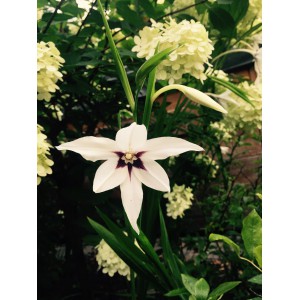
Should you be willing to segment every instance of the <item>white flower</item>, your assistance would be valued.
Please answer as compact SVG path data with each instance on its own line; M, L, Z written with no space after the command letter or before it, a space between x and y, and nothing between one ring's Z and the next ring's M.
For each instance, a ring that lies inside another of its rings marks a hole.
M209 125L209 128L214 136L219 140L221 141L228 142L232 139L232 136L230 128L226 127L224 123L220 122L214 122Z
M115 140L101 137L83 137L74 141L63 144L56 148L60 150L70 150L81 154L85 159L93 161L102 160L107 160L97 169L93 184L93 191L97 193L106 191L120 185L122 202L124 209L131 224L135 231L139 232L137 225L137 221L141 208L143 196L142 183L151 188L161 191L169 191L170 189L168 176L164 170L155 160L167 159L167 157L177 155L187 151L203 151L203 148L197 145L176 137L160 137L147 140L147 131L145 126L134 123L129 126L121 129L117 132Z
M144 27L143 30L139 31L139 36L134 36L134 41L136 45L132 49L132 51L137 52L137 57L148 59L152 57L158 46L158 52L170 47L179 47L170 54L168 59L163 60L158 66L156 76L157 80L168 80L169 84L180 83L181 79L184 74L188 74L202 81L206 79L204 64L207 64L213 49L211 41L208 37L208 33L203 25L199 22L184 20L177 24L174 19L170 18L170 21L163 23L157 23L151 19L152 25L151 27Z
M42 126L38 125L37 126L37 185L39 185L41 181L41 177L44 177L48 175L48 174L52 174L52 170L51 167L54 163L53 162L48 156L50 155L50 151L49 150L52 146L46 141L47 137L46 135L41 132L44 130Z
M237 86L247 92L248 97L253 105L252 106L232 92L227 95L232 98L232 102L226 101L222 101L228 112L224 117L222 123L224 123L225 127L232 131L237 130L242 130L250 134L254 134L257 129L261 129L262 117L262 99L261 84L249 84L246 80Z
M184 215L184 211L190 208L192 204L192 200L194 199L194 196L190 187L185 188L185 185L177 186L179 185L175 184L171 192L164 194L163 197L168 199L168 203L166 204L167 210L167 216L174 218L172 219L177 219L177 216L178 217L182 218Z
M97 251L96 258L96 260L99 266L99 270L101 267L104 274L107 273L111 278L115 273L119 273L122 276L126 276L127 280L130 280L130 269L128 265L119 257L105 241L106 240L101 240L99 244L95 247Z
M50 101L52 95L50 95L60 88L56 84L58 80L62 80L62 73L58 71L61 65L65 62L61 56L60 58L60 53L53 42L44 43L43 41L37 44L38 53L37 54L37 93L38 91L37 100L43 100Z

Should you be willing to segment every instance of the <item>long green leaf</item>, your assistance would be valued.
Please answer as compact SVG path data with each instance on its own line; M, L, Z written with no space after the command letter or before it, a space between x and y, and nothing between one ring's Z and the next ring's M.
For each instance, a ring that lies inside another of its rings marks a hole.
M161 239L164 257L164 258L167 263L170 270L173 275L175 282L176 280L176 285L178 288L182 287L181 279L181 275L176 261L174 258L172 250L169 241L168 234L166 228L162 211L159 202L159 215L160 219L161 235Z
M127 75L127 74L120 56L118 51L116 47L112 36L111 31L104 13L102 5L100 0L97 0L98 4L99 11L102 17L106 32L106 34L112 53L116 65L117 71L119 76L124 90L129 103L132 110L132 112L134 112L135 106L134 98L131 89Z
M178 48L176 47L170 47L166 49L158 53L157 53L148 60L145 62L143 64L138 70L136 74L135 81L136 81L137 91L139 92L143 85L146 78L151 71L162 61L167 58L170 53L171 53Z
M240 247L229 238L225 236L213 233L209 235L209 241L211 241L211 242L220 240L224 242L231 247L238 256L240 256Z
M170 291L163 296L169 297L173 297L178 296L185 294L187 294L188 293L186 289L187 288L178 288L180 289L175 289Z
M156 68L154 68L150 73L149 75L147 88L145 106L144 105L143 119L143 123L148 129L149 125L151 116L152 107L152 103L151 99L155 91L155 86L156 72Z
M246 250L252 260L255 257L254 250L257 246L261 246L262 244L262 220L254 208L249 214L243 221L243 226L241 234L243 239Z
M219 84L227 88L237 95L238 96L248 103L253 107L255 107L254 106L251 101L248 97L246 92L236 86L236 85L229 82L213 76L208 76L210 79Z
M120 242L124 243L124 245L130 249L137 248L135 249L140 251L143 255L138 258L146 262L147 260L148 267L153 266L152 272L154 272L166 286L168 288L174 287L174 282L162 263L160 262L159 258L151 244L147 238L141 231L139 235L134 231L133 232L134 236L138 241L143 251L143 252L133 243L130 237L126 236L120 228L113 222L102 212L96 207L98 213L108 227L116 236Z
M145 253L154 264L157 268L160 273L164 276L167 282L169 283L170 287L176 287L176 283L171 274L168 274L168 273L165 267L161 262L158 256L153 247L148 239L142 231L141 230L139 235L134 232L135 238L137 239L140 246Z
M168 282L169 277L164 267L160 262L158 257L150 243L150 241L146 248L141 250L147 250L149 252L143 253L134 243L130 237L125 235L121 229L113 222L102 212L96 207L97 212L110 230L110 231L114 233L120 244L122 244L130 250L136 255L136 259L141 260L146 263L150 271L158 277L163 284L166 285L166 289L170 288L171 284ZM140 237L134 232L136 239ZM149 250L151 245L153 251ZM145 242L146 237L142 240Z
M104 239L109 246L115 251L117 255L137 273L146 278L150 281L161 290L167 290L165 286L155 277L155 274L147 262L147 260L140 259L136 251L133 251L132 247L128 248L120 243L120 241L113 234L100 224L89 218L87 219L91 225L100 236L100 237Z
M231 290L241 283L241 281L234 281L230 282L226 282L221 284L212 291L209 295L209 296L208 300L216 300L218 297Z

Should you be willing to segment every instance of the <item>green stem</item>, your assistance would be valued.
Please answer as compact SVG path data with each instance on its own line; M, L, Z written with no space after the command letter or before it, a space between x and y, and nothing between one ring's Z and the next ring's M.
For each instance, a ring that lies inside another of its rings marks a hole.
M214 62L225 55L233 53L245 52L250 54L254 56L255 55L254 51L247 49L233 49L226 51L218 55L214 58L213 58L211 62L213 63Z
M121 82L127 98L132 111L135 115L135 102L130 86L126 71L118 51L116 47L112 36L111 31L106 18L102 5L100 0L96 0L98 1L98 8L100 13L102 17L106 32L106 34L111 50L115 63Z
M130 277L131 293L131 298L132 300L136 300L136 296L135 281L135 274L133 270L132 269L131 267L130 269Z
M153 101L152 103L152 98L155 91L155 86L156 72L156 68L155 68L150 72L148 81L146 97L144 109L143 118L143 123L146 127L148 129L150 121L152 109Z
M56 7L55 10L51 16L51 17L46 25L45 29L43 30L43 34L45 34L49 28L51 24L54 19L55 15L56 17L57 12L65 1L66 0L61 0Z
M262 272L262 269L261 269L257 266L251 261L246 258L240 256L239 258L245 261L246 261L256 268L258 270L261 272Z

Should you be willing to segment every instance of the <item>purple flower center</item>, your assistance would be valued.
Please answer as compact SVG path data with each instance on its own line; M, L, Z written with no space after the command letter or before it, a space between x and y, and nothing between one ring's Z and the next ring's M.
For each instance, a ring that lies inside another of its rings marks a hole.
M128 169L129 175L131 176L132 169L133 167L141 169L146 170L146 169L141 159L139 158L146 152L142 151L135 154L131 152L124 152L126 153L120 152L113 152L119 156L118 164L117 164L116 168L120 168L127 167Z

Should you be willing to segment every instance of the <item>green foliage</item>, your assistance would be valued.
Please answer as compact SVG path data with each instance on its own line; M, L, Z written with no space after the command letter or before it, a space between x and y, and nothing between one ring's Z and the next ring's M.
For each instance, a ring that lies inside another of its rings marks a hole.
M255 256L256 257L261 261L261 256L262 234L262 222L261 218L254 209L243 221L243 227L242 232L241 232L244 243L246 250L252 260Z
M217 234L210 234L209 239L209 241L213 242L214 241L222 241L224 242L231 247L238 256L240 255L240 247L230 239L228 237Z
M38 245L39 299L43 300L80 298L90 300L94 297L104 299L123 299L129 296L133 281L140 299L171 297L216 300L228 292L228 299L237 300L251 299L261 292L261 277L251 263L261 266L261 202L256 194L261 193L260 162L255 163L255 179L248 181L237 173L244 168L240 156L246 156L251 150L252 138L241 132L234 132L230 141L226 142L215 134L210 125L223 119L220 113L195 105L180 95L173 95L172 102L166 94L152 105L150 100L156 88L166 87L167 82L155 80L155 68L175 49L170 46L147 61L138 58L131 50L134 45L133 37L145 26L149 26L151 18L163 23L164 9L173 4L171 0L160 6L154 1L101 1L104 9L111 11L107 21L98 5L100 1L89 11L79 8L75 0L63 2L57 14L52 13L60 2L37 0L37 8L44 8L43 16L38 22L38 41L53 41L65 62L60 69L63 75L63 81L58 81L59 90L52 93L51 102L37 101L38 123L44 127L49 142L54 146L85 136L100 136L114 139L118 129L136 120L148 126L148 137L176 136L201 145L205 150L205 154L214 160L216 165L199 162L196 153L189 152L175 158L175 164L165 161L163 165L169 175L171 188L175 183L192 187L194 192L193 206L185 212L185 217L174 220L168 217L165 209L166 199L162 197L162 193L143 187L144 193L140 236L130 230L124 217L118 189L98 194L92 192L93 179L100 162L91 163L74 152L62 153L51 147L51 158L54 162L53 173L44 178L38 188ZM248 1L218 0L214 4L207 2L197 4L195 8L203 20L209 15L206 27L215 47L212 57L230 49L241 40L262 29L259 23L245 32L237 32L237 26L244 17L248 7ZM94 248L103 238L136 274L136 279L128 283L124 277L117 275L111 277L97 270ZM181 83L207 93L214 93L221 86L249 102L250 95L235 86L238 81L236 77L228 82L213 76L202 82L186 74ZM179 20L194 19L183 11L170 16ZM230 152L226 155L221 153L220 145L230 147ZM221 70L224 61L220 59L213 67ZM58 118L56 108L61 109L62 117ZM239 259L241 255L249 261Z

